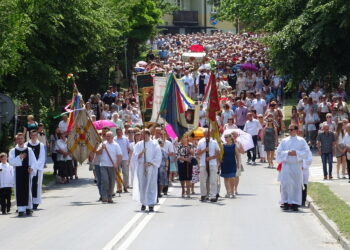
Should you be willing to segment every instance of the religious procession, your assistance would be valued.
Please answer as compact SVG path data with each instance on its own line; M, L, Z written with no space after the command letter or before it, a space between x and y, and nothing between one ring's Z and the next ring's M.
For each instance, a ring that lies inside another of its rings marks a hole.
M246 166L276 169L276 178L280 183L280 205L283 211L298 211L300 207L305 205L312 153L318 149L322 158L325 179L332 179L332 152L336 149L337 167L337 177L340 178L340 168L343 179L349 173L350 129L348 122L348 111L345 104L346 94L341 84L336 93L325 93L321 86L315 85L312 90L310 84L304 82L300 84L300 101L292 110L292 120L287 129L283 118L283 91L288 78L277 75L266 57L266 48L255 40L259 35L251 33L237 34L217 32L212 35L201 33L185 35L161 35L149 43L158 54L150 50L146 58L135 65L132 81L129 89L120 89L120 83L123 73L116 67L114 82L103 95L96 93L84 98L79 92L72 73L66 76L72 84L73 96L62 114L54 134L48 137L45 133L45 125L37 122L33 116L27 116L27 123L15 138L16 146L7 153L0 154L1 210L3 214L9 213L11 208L11 188L14 188L18 217L30 216L41 204L43 174L48 154L52 157L54 174L58 183L66 184L78 178L78 165L87 162L96 184L98 200L103 203L118 203L118 196L132 192L132 197L139 205L141 211L153 212L160 198L168 195L169 188L179 183L183 200L196 198L195 185L199 186L199 201L215 203L220 199L233 199L240 194L239 185Z

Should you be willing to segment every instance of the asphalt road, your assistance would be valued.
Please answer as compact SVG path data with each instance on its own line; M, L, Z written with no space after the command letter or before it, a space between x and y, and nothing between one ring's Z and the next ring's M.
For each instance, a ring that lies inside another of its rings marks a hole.
M170 190L169 196L160 200L161 205L156 206L156 212L151 214L139 212L140 206L132 201L130 193L115 198L116 204L102 204L97 201L97 189L91 178L92 174L85 165L79 169L80 179L69 184L56 186L45 194L40 210L34 213L32 217L17 218L15 213L0 216L0 249L33 249L37 250L72 249L136 249L193 249L264 249L268 250L279 249L333 249L342 249L308 209L302 209L299 213L285 212L281 211L278 204L279 196L279 185L276 181L276 170L267 169L262 166L246 166L241 178L241 183L239 187L239 195L234 199L221 199L216 203L199 203L199 194L190 199L179 198L180 190L178 184ZM225 195L224 186L222 181L221 196ZM197 185L196 193L200 192Z

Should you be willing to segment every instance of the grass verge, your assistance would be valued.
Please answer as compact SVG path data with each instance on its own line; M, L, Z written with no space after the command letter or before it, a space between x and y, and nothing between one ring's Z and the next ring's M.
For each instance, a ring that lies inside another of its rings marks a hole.
M53 172L44 172L43 177L43 186L48 186L48 184L49 184L53 181L55 180L55 175L54 177Z
M335 223L342 234L350 241L350 206L344 201L339 198L331 191L327 185L320 183L310 182L308 186L308 193L312 198L317 205L317 206L321 208L326 215Z

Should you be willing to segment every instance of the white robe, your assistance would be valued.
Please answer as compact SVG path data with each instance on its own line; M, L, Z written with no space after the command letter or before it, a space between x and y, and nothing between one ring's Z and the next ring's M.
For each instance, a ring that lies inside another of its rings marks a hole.
M303 176L302 165L303 167L303 162L307 157L310 150L306 142L303 138L296 136L283 139L277 149L277 162L282 162L282 169L279 176L281 184L281 203L284 203L301 205L302 197ZM289 156L287 152L291 150L296 150L296 156Z
M133 199L139 202L143 205L148 206L154 206L157 201L157 187L158 169L161 163L162 157L161 149L157 141L149 140L151 141L146 142L146 161L152 163L153 165L146 168L146 172L145 174L144 159L143 155L139 160L138 157L139 153L144 149L144 143L142 140L135 145L131 161L132 166L135 170L135 173L133 185Z
M33 171L33 176L38 176L37 189L37 197L33 197L33 204L41 204L42 190L43 174L44 166L46 162L46 152L44 144L39 141L38 141L34 143L34 142L30 140L29 143L34 146L37 146L40 142L40 152L39 156L37 160L36 168L36 172ZM28 145L28 141L24 144L27 146Z
M32 201L32 188L31 190L32 184L32 179L33 175L36 171L36 167L37 163L34 153L31 148L28 148L28 155L29 159L29 165L33 170L31 175L30 173L29 184L29 191L28 202L27 206L17 206L18 213L19 212L25 212L27 208L28 209L32 209L33 208ZM21 148L17 144L16 147L10 150L9 155L9 164L13 166L15 171L15 177L16 175L16 169L22 167L22 161L19 155L16 158L15 153L15 149L22 151L24 151L28 147L25 146ZM14 180L15 184L15 195L16 193L16 179Z
M303 184L307 185L309 180L309 169L312 163L312 154L311 150L308 150L308 154L306 159L303 160Z

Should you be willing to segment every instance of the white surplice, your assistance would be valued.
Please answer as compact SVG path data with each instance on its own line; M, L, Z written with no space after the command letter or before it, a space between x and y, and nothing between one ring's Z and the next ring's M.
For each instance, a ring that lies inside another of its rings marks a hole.
M282 169L279 177L281 184L281 203L284 203L301 205L302 199L303 173L302 166L303 168L303 160L307 159L310 150L306 142L303 138L296 136L291 136L282 140L280 144L277 149L277 162L282 162ZM296 156L289 156L288 152L292 150L296 151Z
M44 168L46 161L46 152L44 144L42 143L38 140L35 142L34 143L31 139L30 141L25 143L26 146L28 146L28 142L29 143L34 146L38 146L36 145L40 144L40 152L37 161L36 168L36 172L33 171L33 177L36 176L38 177L37 188L37 197L33 197L33 204L41 204L42 189L43 175Z
M33 175L36 171L37 162L34 153L31 148L25 147L27 146L21 147L20 148L17 144L16 147L10 150L9 155L9 164L13 166L15 171L15 181L14 179L15 185L15 195L17 191L16 188L16 169L22 167L22 160L19 156L21 155L15 156L15 149L22 151L26 150L28 148L28 156L27 154L28 160L28 164L33 171L32 172L29 177L29 188L28 186L29 191L28 202L27 206L17 206L18 213L19 212L25 212L27 208L28 209L32 209L33 208L32 201L32 188L31 190L32 184L32 179Z
M138 159L138 155L143 151L144 147L144 141L140 141L135 145L131 161L132 166L135 170L135 173L133 185L133 199L139 202L143 205L148 206L154 206L157 201L157 187L158 169L161 163L162 157L161 149L157 141L149 140L151 141L146 142L146 161L152 163L152 166L144 168L144 156Z

